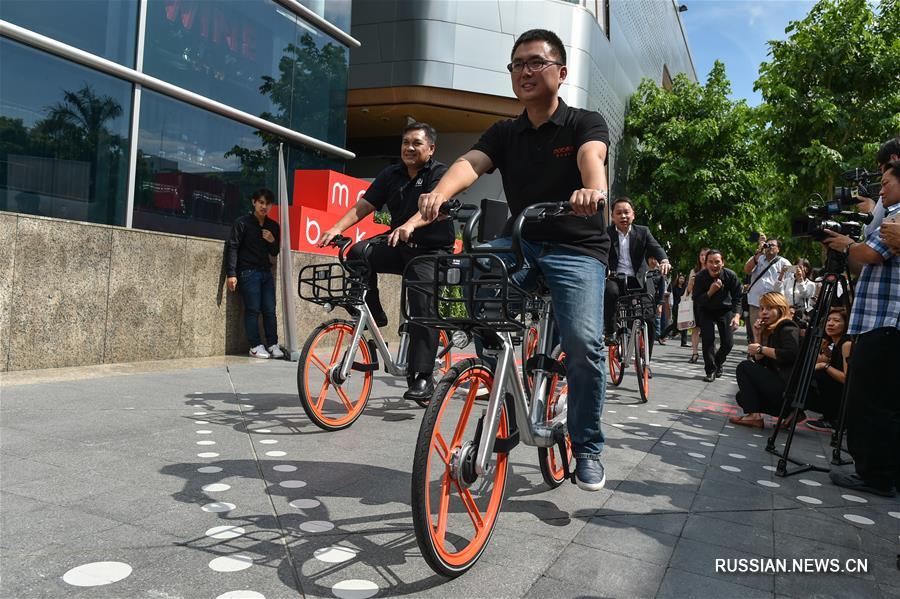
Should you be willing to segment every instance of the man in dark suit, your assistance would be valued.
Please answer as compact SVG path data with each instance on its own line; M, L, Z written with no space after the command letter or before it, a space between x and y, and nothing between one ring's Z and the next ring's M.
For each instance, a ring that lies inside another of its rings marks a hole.
M670 264L665 251L653 236L647 227L633 224L635 214L633 205L628 197L620 197L614 201L611 208L612 222L607 231L610 241L608 264L609 277L606 282L604 306L604 321L607 335L612 335L616 311L616 304L620 294L627 291L620 288L615 274L625 275L628 288L643 288L643 277L648 268L647 258L654 257L659 263L659 271L664 276L670 271ZM648 321L651 356L656 333L654 319ZM649 290L652 296L655 290Z

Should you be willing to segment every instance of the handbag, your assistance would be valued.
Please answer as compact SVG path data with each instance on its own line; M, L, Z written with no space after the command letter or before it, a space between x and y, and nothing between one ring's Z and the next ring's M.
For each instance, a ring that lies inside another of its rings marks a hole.
M678 330L686 330L694 327L695 325L693 307L693 299L685 294L682 298L678 308L677 321Z

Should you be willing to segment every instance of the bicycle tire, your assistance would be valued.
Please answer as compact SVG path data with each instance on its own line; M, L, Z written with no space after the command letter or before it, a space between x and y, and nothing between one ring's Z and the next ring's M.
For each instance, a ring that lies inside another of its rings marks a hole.
M472 567L484 552L492 535L502 503L507 478L508 454L496 453L490 480L480 477L468 486L461 485L450 474L451 455L460 453L474 435L481 410L476 403L475 395L480 386L493 387L493 371L482 359L465 359L454 365L439 383L421 423L416 443L411 481L411 504L416 540L425 560L436 573L449 577L457 577ZM511 425L508 408L505 404L501 410L498 438L508 436ZM463 533L474 528L470 540ZM462 509L458 512L451 512L451 506Z
M627 344L627 336L619 332L616 336L616 344L609 346L608 363L609 361L610 383L614 386L618 386L623 381L625 368L623 353Z
M297 382L300 402L306 414L315 425L326 431L335 431L348 428L359 418L370 396L374 375L373 371L357 372L352 370L346 381L338 387L330 379L327 372L343 358L343 351L352 339L355 323L346 320L336 319L322 324L311 333L304 345L298 365ZM367 343L361 338L358 345L355 361L364 364L370 364L373 358ZM316 352L321 343L333 335L337 335L329 351L322 352L322 356L329 354L327 361Z
M649 396L649 367L644 357L645 342L643 332L639 336L635 345L635 369L638 379L638 387L642 403L647 403Z
M549 448L539 447L538 452L539 466L544 482L553 490L565 481L565 470L558 454L558 447L554 446ZM546 419L551 419L555 414L555 407L558 402L567 398L568 389L564 379L560 380L558 376L552 376L548 382L550 391L546 404ZM574 468L571 440L567 431L565 440L567 453L570 470ZM553 351L551 357L561 361L565 360L565 354L558 345Z

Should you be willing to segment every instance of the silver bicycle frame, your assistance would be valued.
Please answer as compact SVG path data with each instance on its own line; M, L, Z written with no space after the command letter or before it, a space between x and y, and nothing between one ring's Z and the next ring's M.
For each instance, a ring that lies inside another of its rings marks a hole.
M558 427L564 427L567 415L567 406L563 406L563 410L550 421L545 420L547 383L547 373L542 370L535 370L532 393L530 404L525 391L522 378L515 364L516 350L510 333L500 333L501 349L497 351L497 365L494 375L494 380L500 383L493 386L483 422L482 434L476 457L475 470L478 475L486 475L493 450L494 442L499 427L500 417L507 391L512 395L515 407L516 422L521 442L529 446L550 447L554 445L553 430ZM540 352L549 355L553 348L552 321L550 317L550 306L548 302L542 309L539 331Z
M391 355L389 349L379 328L375 323L371 313L365 301L356 306L360 314L358 323L355 327L351 344L345 354L340 367L339 374L342 380L346 380L351 370L359 342L363 335L365 328L368 327L376 346L377 351L388 373L395 376L402 376L406 374L408 365L406 360L409 340L408 333L404 331L401 335L396 359Z

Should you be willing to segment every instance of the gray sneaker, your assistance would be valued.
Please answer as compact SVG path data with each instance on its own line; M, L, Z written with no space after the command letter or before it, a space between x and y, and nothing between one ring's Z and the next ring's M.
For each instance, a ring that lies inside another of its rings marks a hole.
M588 491L598 491L604 488L606 480L604 468L600 460L600 454L579 454L575 456L576 458L576 466L575 471L577 486L583 490Z

